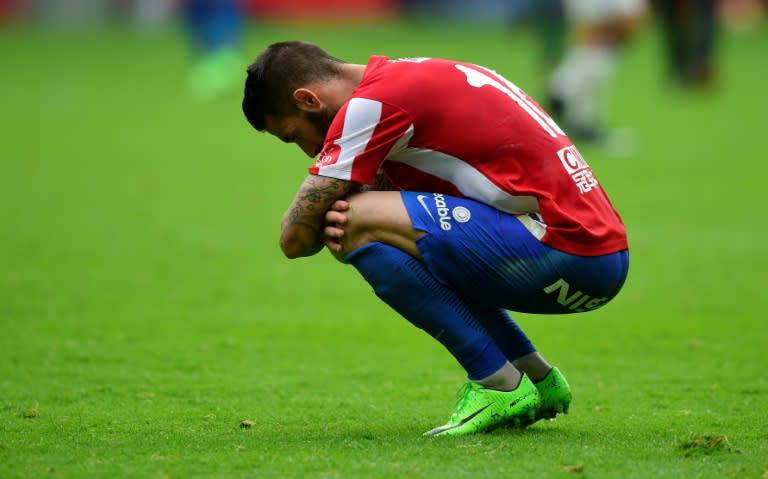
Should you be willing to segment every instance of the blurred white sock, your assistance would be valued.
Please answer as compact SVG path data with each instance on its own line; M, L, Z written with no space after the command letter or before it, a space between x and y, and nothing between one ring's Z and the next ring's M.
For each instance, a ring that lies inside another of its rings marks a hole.
M596 128L599 123L603 93L607 83L613 73L615 65L615 52L613 47L584 45L573 47L553 73L551 78L550 89L552 96L564 102L564 116L565 124L572 126L576 125L586 128Z

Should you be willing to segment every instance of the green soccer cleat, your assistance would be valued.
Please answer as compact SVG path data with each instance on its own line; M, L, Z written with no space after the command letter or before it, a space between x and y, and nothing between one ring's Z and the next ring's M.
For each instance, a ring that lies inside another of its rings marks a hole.
M479 384L470 382L464 385L457 396L456 409L446 424L428 431L423 435L430 436L456 436L489 431L502 425L515 426L519 427L523 425L534 421L540 399L537 389L527 376L523 375L517 388L512 391L502 391L487 389Z
M534 422L543 419L554 419L558 413L563 413L567 414L572 400L572 396L569 384L558 368L553 367L543 379L534 384L539 393L541 400L537 409Z
M188 91L194 100L205 102L215 100L233 93L237 93L242 83L241 78L242 62L239 51L232 47L225 47L216 51L207 53L191 68L188 79Z

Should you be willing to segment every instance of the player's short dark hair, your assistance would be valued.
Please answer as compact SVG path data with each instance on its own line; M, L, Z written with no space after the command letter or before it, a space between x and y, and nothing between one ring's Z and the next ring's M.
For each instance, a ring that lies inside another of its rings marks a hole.
M293 102L292 96L295 89L312 82L327 80L340 75L339 66L343 61L331 56L321 48L313 44L300 41L286 41L273 44L266 48L247 69L242 107L247 120L256 130L264 131L266 127L266 116L286 113L296 108Z

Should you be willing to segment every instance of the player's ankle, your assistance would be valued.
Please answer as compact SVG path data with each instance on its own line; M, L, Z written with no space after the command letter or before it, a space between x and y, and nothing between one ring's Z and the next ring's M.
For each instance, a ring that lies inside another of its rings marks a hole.
M537 352L535 351L525 355L513 361L513 365L519 370L527 375L534 383L544 379L552 368L552 366Z
M488 377L473 381L485 387L483 388L501 391L512 391L518 387L522 378L522 373L510 363L506 362L500 369Z

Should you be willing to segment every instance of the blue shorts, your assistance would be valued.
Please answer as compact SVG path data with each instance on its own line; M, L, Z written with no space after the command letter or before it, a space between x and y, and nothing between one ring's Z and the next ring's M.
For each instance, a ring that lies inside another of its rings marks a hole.
M416 244L427 267L437 279L447 284L468 301L519 312L546 314L559 314L594 310L607 303L619 292L627 276L629 263L628 250L594 257L572 255L552 248L540 242L532 232L544 227L532 216L514 216L474 200L432 193L402 192L401 195L414 228L427 233L417 240Z

